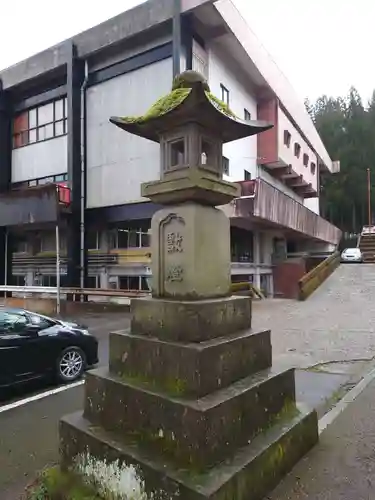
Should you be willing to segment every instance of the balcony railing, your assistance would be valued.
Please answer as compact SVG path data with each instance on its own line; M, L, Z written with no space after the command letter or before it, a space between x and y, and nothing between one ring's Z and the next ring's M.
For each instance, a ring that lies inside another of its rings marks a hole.
M16 189L9 191L0 194L0 227L48 223L57 221L60 211L69 211L70 199L70 188L64 184L54 184L52 183L39 186Z
M241 197L233 205L233 209L230 215L234 217L253 217L306 235L331 244L338 244L341 237L341 231L336 227L306 207L262 179L259 178L254 180L240 182L241 188Z

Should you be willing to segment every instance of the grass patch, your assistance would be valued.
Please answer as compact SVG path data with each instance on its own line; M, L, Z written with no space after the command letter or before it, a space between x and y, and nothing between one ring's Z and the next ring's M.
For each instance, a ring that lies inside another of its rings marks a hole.
M61 471L60 467L57 466L46 469L40 473L34 483L27 488L26 493L25 500L106 500L96 493L91 487L84 484L76 475L69 473L65 473Z

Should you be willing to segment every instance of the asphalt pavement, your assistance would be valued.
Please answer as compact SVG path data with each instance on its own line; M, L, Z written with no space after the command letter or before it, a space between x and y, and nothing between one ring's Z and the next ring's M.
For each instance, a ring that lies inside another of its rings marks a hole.
M83 384L67 387L58 387L39 382L5 392L0 403L0 500L18 500L25 486L34 478L36 473L43 469L46 465L56 463L58 459L58 422L63 415L79 411L83 406ZM109 314L91 315L64 319L73 319L87 325L99 341L99 357L101 365L108 363L108 332L128 328L129 324L129 315L122 313L107 313ZM62 390L56 394L52 393L57 390ZM37 397L41 399L32 400Z
M375 319L375 266L341 266L304 304L286 300L268 300L254 303L254 330L268 328L272 329L273 363L286 368L296 367L297 399L319 409L321 414L342 395L342 389L348 389L366 372L374 367L375 341L373 330ZM375 388L369 396L360 398L361 406L355 403L338 420L322 436L321 444L293 472L271 498L275 500L301 500L306 498L320 500L375 500L375 490L371 490L375 441L375 425L371 428L375 404ZM42 468L58 460L58 423L61 416L80 410L83 405L83 384L68 388L57 394L50 394L54 387L32 386L8 394L0 404L0 500L18 500L20 491ZM108 364L108 332L128 328L130 315L122 313L108 313L72 318L88 325L99 340L100 364ZM34 401L43 391L47 391L46 397ZM346 417L349 411L352 417Z
M367 387L321 435L320 442L304 459L299 462L293 470L268 498L270 500L375 500L375 381L372 381Z

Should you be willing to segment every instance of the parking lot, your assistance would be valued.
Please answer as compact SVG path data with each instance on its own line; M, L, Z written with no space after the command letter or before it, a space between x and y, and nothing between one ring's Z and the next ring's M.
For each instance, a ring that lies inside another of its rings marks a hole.
M36 471L40 470L47 464L55 462L58 457L58 423L62 415L81 410L83 403L83 380L66 386L58 386L39 382L7 390L1 395L0 404L0 484L1 500L16 500L24 487L34 476ZM108 332L117 330L126 329L129 325L129 313L111 313L89 314L72 317L64 317L65 320L72 320L88 326L90 331L99 339L99 357L101 365L108 363Z

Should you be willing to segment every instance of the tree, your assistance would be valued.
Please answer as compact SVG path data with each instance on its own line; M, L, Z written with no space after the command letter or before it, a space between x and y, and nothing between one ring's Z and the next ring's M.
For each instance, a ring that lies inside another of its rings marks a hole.
M358 232L367 222L367 168L371 169L372 177L375 181L375 91L366 109L364 106L361 97L355 88L351 88L347 96L337 98L322 96L312 105L307 101L304 103L332 159L340 160L342 170L338 174L322 176L321 209L322 215L343 230L349 232Z

